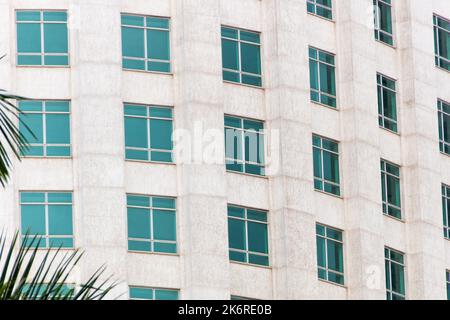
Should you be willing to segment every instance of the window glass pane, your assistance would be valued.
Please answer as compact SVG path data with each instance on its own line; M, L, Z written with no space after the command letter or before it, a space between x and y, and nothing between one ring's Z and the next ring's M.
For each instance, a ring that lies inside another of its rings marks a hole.
M222 56L223 68L227 69L238 70L239 70L239 63L238 59L239 55L238 50L238 42L224 39L222 39Z
M20 195L20 199L21 203L41 203L45 202L45 194L43 193L38 193L30 192L32 193L25 192L21 192Z
M46 133L47 143L52 144L70 144L70 124L69 115L65 114L46 114L46 129L47 129Z
M69 56L50 56L46 55L44 58L44 64L47 65L68 65L69 62L68 57Z
M257 46L245 43L241 43L241 47L242 71L244 72L256 74L260 75L261 73L261 67L260 48Z
M310 61L309 66L310 64L310 85L312 89L319 90L318 79L318 66L317 62L313 61Z
M73 235L72 214L72 205L48 205L48 215L49 235Z
M341 244L335 241L329 240L327 240L327 248L328 264L328 268L335 271L342 272L343 272L343 262L342 249Z
M158 208L162 208L175 209L175 200L170 198L161 198L153 197L152 200L153 207Z
M222 27L221 30L222 37L225 37L234 39L238 39L238 31L235 29L228 28L224 27Z
M320 237L317 237L317 260L318 266L325 268L326 268L326 260L325 243L325 239Z
M404 272L403 267L397 264L393 263L391 263L391 267L392 287L392 291L403 295L405 294L404 279Z
M153 290L151 289L144 288L130 287L130 298L132 299L136 299L153 300Z
M61 11L46 11L48 12L43 12L43 15L44 21L59 21L63 22L67 21L67 12Z
M123 56L130 57L134 57L143 58L145 57L144 38L144 30L135 28L126 27L122 27L122 52Z
M21 205L21 225L22 235L27 233L31 235L38 234L42 236L46 235L45 216L45 205Z
M151 144L151 148L155 149L172 150L172 121L163 120L155 119L150 119L150 130Z
M257 33L250 32L244 31L240 31L240 40L245 41L251 42L259 44L260 42L260 35Z
M44 53L68 53L68 43L67 26L66 24L52 23L51 24L45 23L44 26Z
M234 217L245 218L245 209L240 207L236 207L228 206L228 216Z
M150 110L150 117L154 117L165 118L171 119L172 117L172 110L169 108L163 108L151 107Z
M157 290L159 289L155 290L155 300L178 300L178 293L177 291L167 290Z
M17 11L16 14L17 21L40 21L41 19L41 13L38 11Z
M46 111L49 112L69 112L70 110L70 105L68 101L46 101Z
M235 249L246 250L246 239L245 222L241 220L238 220L230 218L228 220L229 243L229 247Z
M144 148L148 148L148 138L147 121L146 119L125 117L125 143L127 147Z
M155 30L147 30L147 50L148 58L152 59L163 60L170 60L169 37L169 32L165 31Z
M169 20L166 18L148 17L147 16L146 21L147 27L158 28L164 29L168 29L169 27Z
M41 53L41 28L39 23L17 23L17 38L18 36L17 44L19 53Z
M242 138L243 132L241 131L226 128L225 131L225 137L226 157L230 159L234 159L243 160L242 147Z
M150 234L150 212L148 209L132 208L127 208L128 216L128 237L131 238L146 239L150 239L151 235Z
M150 207L150 198L146 196L141 196L127 195L127 205L131 206Z
M323 153L323 157L324 177L325 179L332 182L339 183L339 165L338 156L329 152L324 151Z
M398 207L400 207L400 185L398 179L395 178L389 175L387 177L387 192L388 202Z
M48 193L48 202L51 203L71 203L72 201L72 194L70 193Z
M268 242L267 225L259 223L252 222L248 221L248 246L249 246L248 250L254 252L264 253L268 253Z
M320 66L320 89L321 91L329 94L334 96L336 94L335 89L335 79L334 68L330 66L321 63Z
M25 139L30 143L43 144L43 114L33 114L27 113L29 114L24 114L20 116L21 121L19 124L19 128L20 132L24 135Z
M159 240L176 241L176 228L175 213L171 211L153 210L153 221L154 239Z

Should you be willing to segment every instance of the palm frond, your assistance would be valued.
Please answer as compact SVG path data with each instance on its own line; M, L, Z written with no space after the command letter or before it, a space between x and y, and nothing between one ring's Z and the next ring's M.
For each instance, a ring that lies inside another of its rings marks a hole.
M42 239L38 236L33 237L28 241L18 241L20 236L17 231L8 244L5 233L0 235L0 300L103 300L117 284L111 277L103 277L106 269L103 265L84 283L77 287L68 287L68 280L72 272L81 260L83 253L77 250L65 254L59 249L54 251L38 249ZM46 252L38 262L38 251ZM14 249L19 242L21 243L18 249ZM28 233L24 238L29 239Z

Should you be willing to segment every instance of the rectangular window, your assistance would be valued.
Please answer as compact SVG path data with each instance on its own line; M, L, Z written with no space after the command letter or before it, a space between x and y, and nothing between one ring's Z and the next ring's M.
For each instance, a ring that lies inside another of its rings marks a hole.
M388 162L384 160L381 160L381 177L382 197L382 201L383 213L390 216L398 219L402 219L401 206L400 178L400 167L394 164Z
M225 116L225 142L226 170L245 173L262 176L265 175L264 165L264 124L260 121L241 118L237 117Z
M318 49L310 47L309 50L310 83L311 90L310 92L311 100L318 103L335 108L337 107L336 96L335 64L335 57L334 55Z
M396 132L398 131L397 117L396 96L396 81L380 74L377 74L377 85L378 103L379 123L380 127L384 128L391 131Z
M433 19L434 26L435 58L436 67L437 66L446 70L450 71L450 20L445 19L434 14Z
M442 198L443 218L443 224L444 236L445 238L450 240L450 186L444 185L442 185Z
M339 159L339 146L337 142L313 134L313 154L314 176L314 189L339 196L341 195L340 188Z
M318 268L318 277L321 279L342 285L344 285L344 274L343 251L343 242L342 231L322 225L316 223L317 258Z
M392 46L393 44L393 33L392 10L392 0L373 0L374 9L375 31L375 39L379 41L383 42Z
M308 12L328 19L332 19L332 0L307 0L307 10Z
M146 106L129 104L125 104L124 108L125 118L125 152L127 160L131 160L173 163L173 144L172 140L173 126L173 113L172 108L156 106Z
M438 100L438 117L439 131L440 151L445 154L450 155L450 104L441 100Z
M232 82L245 84L260 87L262 86L261 67L261 51L260 34L258 33L227 27L221 27L222 51L223 73L223 80Z
M21 218L21 232L23 241L33 246L37 245L37 241L31 244L36 235L40 239L39 248L74 248L73 226L72 207L72 193L68 192L20 192Z
M385 261L386 283L386 288L387 300L405 300L405 274L404 254L393 250L389 248L385 248Z
M132 195L127 195L127 213L128 235L128 250L139 252L150 252L174 254L177 253L176 218L176 208L175 199L171 198Z
M179 300L179 291L177 290L159 289L155 288L139 287L133 287L129 286L129 294L130 300Z
M75 290L75 286L72 284L67 284L63 283L51 288L50 288L48 284L37 285L33 285L27 282L23 287L21 293L27 297L31 300L46 299L45 296L49 296L52 298L57 298L61 299L70 298L74 296Z
M269 262L268 234L268 225L267 212L265 211L251 209L235 206L228 206L228 222L229 244L229 256L231 261L235 261L245 263L257 265L268 266Z
M69 65L68 43L67 11L21 10L16 11L17 33L17 65L48 66L65 66Z
M123 69L148 71L166 73L171 73L169 32L170 27L168 18L121 14L122 38Z
M28 148L24 147L20 149L23 157L71 157L70 113L70 103L67 101L30 101L19 101L18 106L21 112L20 117L19 129L29 143Z
M450 300L450 270L447 270L446 275L446 280L447 296L447 300Z

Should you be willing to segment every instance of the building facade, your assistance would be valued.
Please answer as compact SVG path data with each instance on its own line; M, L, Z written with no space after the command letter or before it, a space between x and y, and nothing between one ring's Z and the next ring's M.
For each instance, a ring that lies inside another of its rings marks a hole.
M43 235L42 248L82 249L87 253L70 281L79 285L103 263L121 284L114 290L124 299L446 299L449 294L450 243L450 5L447 0L255 0L0 0L0 55L7 54L0 62L0 87L34 100L17 101L21 112L21 130L30 142L21 162L15 161L10 181L0 192L0 224L7 229Z

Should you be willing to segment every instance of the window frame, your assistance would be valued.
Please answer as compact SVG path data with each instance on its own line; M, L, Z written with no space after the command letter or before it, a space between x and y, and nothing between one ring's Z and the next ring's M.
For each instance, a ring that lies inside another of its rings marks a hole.
M325 244L325 261L326 267L324 268L319 265L317 260L317 271L320 269L324 271L327 279L322 279L318 272L318 280L326 282L332 284L340 286L345 287L346 283L346 279L345 274L346 270L345 263L345 254L344 235L344 231L318 222L316 222L316 250L317 252L318 238L323 239ZM341 244L342 256L342 266L343 272L341 272L329 269L328 245L327 240ZM328 237L327 232L328 229L332 230L341 234L342 240L340 241L336 239ZM337 275L342 276L343 282L342 284L334 281L329 280L329 272L333 273ZM324 236L317 233L317 226L323 227L325 232Z
M71 100L54 100L46 99L44 100L34 100L42 103L42 111L21 111L21 114L42 114L42 122L43 142L42 144L34 143L29 143L29 146L34 147L43 147L43 156L29 155L20 155L26 159L71 159L73 156L73 152L72 139L73 135L72 128L72 111ZM68 115L69 125L69 144L47 144L47 124L46 122L47 114L53 114ZM67 156L47 156L47 146L52 147L66 147L70 149L70 154ZM68 111L51 111L49 112L46 110L47 102L63 102L68 104ZM25 100L18 100L18 107L20 110L20 102ZM19 117L20 120L20 114Z
M450 34L450 30L447 30L439 26L438 20L443 20L449 24L450 24L450 19L444 17L435 13L433 13L433 35L435 47L435 55L434 53L435 59L435 65L438 69L443 70L447 72L450 72L450 70L442 67L441 63L441 59L442 59L447 63L448 63L450 67L450 59L440 56L439 35L437 31L437 29L443 30ZM450 46L450 43L447 44Z
M175 130L175 126L174 107L170 106L141 104L124 102L123 105L124 136L124 160L127 162L132 162L151 163L155 164L176 165L175 153L175 145L173 139L173 134ZM162 149L157 149L151 148L151 119L164 121L171 122L172 126L172 136L171 138L172 148L170 151ZM126 118L145 119L146 123L147 137L147 148L127 147L126 142ZM167 109L171 111L171 118L155 117L150 115L150 109L155 108ZM131 159L127 158L127 150L140 151L146 151L148 156L149 160L135 159ZM146 116L132 115L127 115L125 111L127 106L130 106L144 108L146 109ZM157 152L170 154L172 160L169 162L163 161L153 160L151 156L152 152Z
M177 213L178 209L177 198L175 197L154 195L147 195L132 193L126 193L125 197L126 211L126 215L125 219L126 223L127 251L128 253L145 254L159 255L178 256L179 254L179 218ZM154 235L153 212L155 210L170 211L174 213L175 219L175 235L176 239L175 241L163 240L155 240ZM132 208L149 210L148 211L150 223L150 238L141 239L141 238L129 238L128 213L128 208ZM148 207L129 205L128 202L128 196L133 196L149 198L150 207ZM153 198L169 199L174 201L174 208L169 208L153 207ZM137 241L141 242L150 243L150 251L131 250L129 247L129 241ZM174 244L176 248L175 253L167 252L154 251L154 246L155 242L157 243L170 244Z
M122 28L124 27L140 29L144 29L144 58L141 58L124 56L121 47L121 67L123 71L139 72L160 74L167 75L173 75L173 67L172 28L172 24L171 17L165 16L148 15L142 14L122 12L120 14L120 18L125 15L126 16L142 17L144 20L144 26L128 25L124 25L120 20L121 33L120 31L121 39L121 46L124 40L123 35ZM169 46L169 60L164 60L152 59L148 58L148 39L146 30L153 30L166 31L168 32ZM168 23L168 29L152 27L146 27L146 18L167 19ZM135 69L125 68L123 62L124 59L127 59L137 61L144 61L145 65L145 69ZM167 72L151 70L148 70L148 62L165 63L169 63L169 71Z
M450 269L446 270L446 278L447 300L450 300Z
M450 240L450 186L445 184L442 184L441 191L442 189L442 203L443 209L442 207L443 213L443 222L444 238L448 240Z
M244 117L226 114L224 116L225 146L225 152L224 156L225 162L226 172L246 175L255 177L266 178L266 154L267 136L265 131L266 129L266 125L265 121ZM263 144L263 163L261 164L254 162L250 161L246 161L246 151L245 144L246 132L250 132L260 136L262 140ZM227 149L226 137L227 130L232 130L242 132L241 139L241 144L242 160L236 159L228 158L226 153ZM263 129L259 131L256 131L252 129L244 129L244 123L247 119L247 121L257 122L261 124ZM241 124L241 128L232 127L226 125L226 118L230 118L239 119ZM243 165L243 171L236 171L228 169L227 166L229 161L235 162ZM249 165L260 167L263 173L260 175L246 172L246 166Z
M175 292L177 293L177 300L180 300L180 290L178 289L161 288L157 287L137 286L133 285L129 285L128 288L128 300L147 301L164 301L159 299L155 299L156 295L156 291ZM131 295L131 289L140 289L151 290L152 294L152 299L132 298Z
M397 80L391 77L385 75L381 73L377 72L377 92L381 89L381 101L378 101L378 108L379 110L381 105L381 109L382 115L378 110L379 126L380 128L392 133L399 135L400 133L399 112L398 103L398 99ZM395 96L395 104L396 111L395 109L396 118L395 120L388 117L384 115L384 90L387 90L393 92ZM395 88L394 90L388 87L383 85L383 79L385 79L393 82ZM389 129L385 125L386 120L396 125L396 130ZM380 77L380 84L378 81L378 77ZM382 124L379 122L382 121Z
M317 2L317 0L306 0L307 7L309 3L310 4L314 6L314 12L310 12L307 8L307 13L313 16L324 19L328 21L333 22L335 21L334 18L335 15L333 1L335 0L330 0L331 4L330 8L326 6ZM317 6L331 11L331 18L326 17L319 14L317 14Z
M376 10L374 10L374 35L375 41L383 44L394 49L396 48L396 36L395 38L396 30L396 18L395 20L396 14L395 7L393 1L395 0L391 0L391 3L388 3L384 0L373 0L373 5ZM386 5L390 8L391 16L391 20L392 34L387 33L386 31L382 30L380 25L381 19L380 12L378 8L378 4L380 2ZM386 42L381 40L380 33L392 37L392 44Z
M336 111L340 111L339 105L340 105L338 97L338 69L337 56L335 53L328 51L312 46L308 46L308 69L309 74L311 73L310 64L312 59L317 66L317 77L318 75L317 82L320 90L314 89L311 86L311 80L310 78L309 91L309 99L311 103L326 107ZM321 90L320 85L321 81L320 64L323 64L328 66L333 67L334 73L334 77L335 83L334 82L335 97ZM319 55L320 52L333 57L334 61L333 65L320 60ZM329 98L335 99L336 103L336 107L321 102L321 95L325 95ZM317 50L317 58L310 58L310 50ZM313 92L317 93L320 101L316 101L311 98L311 93Z
M407 281L407 267L406 254L400 251L390 248L392 247L385 246L384 248L385 252L384 256L385 264L385 269L388 262L389 266L389 282L390 286L389 290L386 286L386 295L389 295L390 295L391 299L390 299L386 296L387 301L393 301L392 296L395 295L400 297L404 300L406 300L407 296L407 287L406 289ZM403 269L403 285L405 292L404 294L399 293L393 291L392 286L393 281L392 276L392 264L400 265ZM392 252L402 256L403 260L403 264L396 261L391 258L391 254ZM386 249L389 253L389 257L386 257ZM387 280L387 273L386 275L385 274Z
M341 178L342 176L342 169L340 152L340 142L336 140L328 138L318 134L312 133L313 165L313 186L315 191L329 195L339 198L343 199L343 187ZM323 153L328 152L332 154L337 155L338 159L338 164L339 168L338 172L339 184L331 181L325 180L324 175L325 170L324 168ZM316 178L314 174L314 153L315 149L319 149L321 160L321 170L322 178ZM323 141L324 139L337 144L338 148L338 152L336 152L323 148ZM335 194L330 192L325 191L325 183L326 183L339 188L339 194ZM321 144L320 148L314 145L314 137L320 138L320 144ZM319 179L322 184L322 189L317 189L315 186L315 181Z
M15 28L13 28L15 33L15 66L21 68L71 68L71 59L70 55L71 49L71 35L69 26L70 18L69 11L67 8L59 9L54 8L50 9L14 9L14 18ZM41 53L25 53L19 54L18 27L17 29L19 23L29 23L40 24L41 40L40 38L41 48ZM44 43L45 43L44 23L55 24L61 24L65 23L67 28L67 53L45 53ZM43 16L44 12L65 12L67 16L67 20L65 22L57 21L44 21ZM36 12L39 11L40 13L40 21L17 21L17 12ZM67 56L67 64L61 65L46 65L44 60L45 56ZM19 55L28 56L41 56L41 64L18 64Z
M229 219L239 220L244 222L245 228L245 238L246 250L237 249L231 248L228 243L228 254L231 251L240 253L244 253L246 258L246 262L239 261L229 258L229 262L239 264L269 269L271 268L271 261L270 228L270 218L269 211L261 209L246 207L239 205L231 204L227 204L227 224L228 242L230 238L230 232L228 229L228 223ZM261 224L266 226L267 240L267 254L263 254L258 252L254 252L249 250L248 228L248 222ZM246 218L248 210L257 211L266 215L266 222ZM249 255L254 255L267 258L268 263L267 265L251 263L247 261L249 261ZM228 211L230 207L244 210L244 218L236 217L230 217Z
M449 126L450 128L450 103L447 102L441 99L438 99L437 105L438 109L438 116L439 138L439 147L441 154L448 156L450 156L450 152L448 153L445 151L447 147L450 151L450 141L445 141L444 134L444 117L448 117ZM444 111L444 105L448 107L449 111L448 113Z
M41 247L37 247L37 250L60 250L59 247L51 247L49 238L71 238L73 246L71 247L61 247L61 250L67 250L69 251L77 249L75 233L76 229L74 213L74 191L38 191L20 190L19 193L19 202L18 200L19 210L20 240L23 244L25 236L22 229L22 206L25 205L31 206L42 205L45 207L45 223L46 235L38 235L37 239L41 238L40 243L45 243L45 246ZM48 205L69 205L69 203L60 202L56 203L48 203L48 194L71 194L72 200L70 204L71 208L72 235L56 235L49 236L49 218ZM29 193L38 194L43 193L45 197L44 202L31 202L23 203L21 197L22 193ZM36 236L36 234L30 233L27 237L32 237Z
M403 222L405 218L404 215L404 211L402 206L404 202L402 198L402 168L401 166L387 160L381 158L380 163L380 172L381 182L383 182L383 173L385 176L384 181L385 195L382 189L382 212L384 216L391 218L398 221ZM395 205L388 203L387 175L388 175L398 180L399 192L400 208ZM399 175L398 177L386 171L386 164L397 167L399 171ZM400 218L394 216L389 214L389 207L393 207L395 209L400 211ZM386 212L384 212L384 205L386 208ZM382 169L381 166L384 162L384 166ZM384 196L386 200L383 200L383 196Z
M222 55L223 46L222 43L223 39L236 42L238 43L238 60L239 70L227 69L223 67L223 62L221 62L222 66L221 70L222 72L222 82L232 84L246 86L252 88L260 89L264 89L265 82L264 81L264 71L263 64L264 66L263 47L263 41L262 32L241 28L223 24L221 24L220 28L221 50L221 57ZM242 71L242 62L241 43L245 43L259 47L260 62L261 75L245 72ZM254 77L259 77L261 82L261 86L254 85L245 83L242 82L242 74ZM259 35L259 43L250 42L250 41L241 40L241 31L249 33ZM239 82L228 80L223 79L223 71L239 74ZM237 34L237 39L222 36L222 30L223 28L236 30L238 35Z

